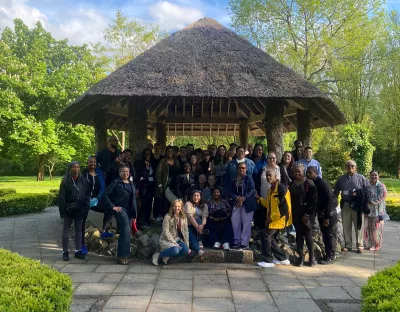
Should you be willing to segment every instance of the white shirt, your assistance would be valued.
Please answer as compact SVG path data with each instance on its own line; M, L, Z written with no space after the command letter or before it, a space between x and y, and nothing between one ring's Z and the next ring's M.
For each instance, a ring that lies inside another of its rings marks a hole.
M261 197L266 198L267 198L269 188L271 187L271 184L268 183L266 177L266 171L269 169L273 169L271 168L267 168L267 165L263 167L261 177L261 183L260 192ZM275 165L275 170L278 181L279 180L281 179L280 172L280 167L277 165Z

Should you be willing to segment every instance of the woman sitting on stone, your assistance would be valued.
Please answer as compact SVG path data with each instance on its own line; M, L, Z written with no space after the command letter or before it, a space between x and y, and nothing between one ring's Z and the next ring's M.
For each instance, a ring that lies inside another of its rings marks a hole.
M200 257L205 253L201 249L203 248L203 244L201 240L201 235L205 226L207 222L208 212L208 205L203 203L201 199L201 190L194 190L189 201L185 204L184 208L189 224L189 236L190 248L194 250Z
M183 203L179 198L171 204L169 212L164 218L162 232L160 236L159 244L161 252L159 253L155 253L152 258L152 263L157 266L158 264L160 257L165 265L171 257L181 257L186 256L189 252L189 239L188 224L186 216L182 209L183 209Z
M105 194L105 200L107 209L112 211L117 223L120 233L118 240L118 250L117 255L119 264L127 265L129 261L130 251L131 223L131 220L137 218L136 190L134 184L129 180L130 175L129 171L130 171L129 167L120 167L119 172L120 178L112 182L107 188Z
M304 262L304 253L303 248L305 239L309 255L309 266L315 266L314 247L312 231L313 225L315 222L315 218L317 203L317 191L313 181L304 177L304 166L301 164L296 164L293 168L294 176L294 180L289 189L291 198L292 214L293 222L296 233L296 242L298 253L300 257L295 264L297 266L303 266Z
M231 218L232 210L227 201L221 198L220 188L212 188L212 199L208 201L207 206L208 204L209 213L207 223L207 228L209 231L209 236L211 243L215 249L221 248L221 241L224 250L229 250L231 241L233 237L232 224L230 218Z
M64 261L69 261L69 252L68 248L69 244L69 235L72 222L74 222L75 236L75 258L81 259L85 259L85 256L82 252L82 235L83 219L87 214L89 209L90 195L89 185L84 177L80 173L80 167L78 162L74 161L68 165L66 173L62 179L59 191L59 209L60 217L64 219L64 223L62 236L63 258Z

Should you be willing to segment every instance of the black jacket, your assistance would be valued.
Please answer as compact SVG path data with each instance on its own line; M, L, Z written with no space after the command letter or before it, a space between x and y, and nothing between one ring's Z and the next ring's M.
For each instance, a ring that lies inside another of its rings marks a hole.
M114 162L116 157L118 157L121 153L121 151L117 149L116 150L114 154L112 154L108 148L105 148L97 153L96 156L97 166L101 169L102 169L106 176L108 175L110 167Z
M288 187L293 183L294 178L293 174L292 167L289 167L287 170L287 172L283 166L284 165L279 164L280 170L280 174L281 178L280 183L284 184L287 188ZM290 181L289 179L290 177Z
M89 209L90 197L90 188L88 183L85 178L81 175L79 175L77 180L73 181L71 176L62 179L60 186L59 193L59 212L61 218L81 218L87 214ZM75 204L77 206L76 210L72 212L67 210L71 204Z
M189 198L190 194L190 190L195 184L195 175L192 173L189 174L189 178L188 180L186 174L182 174L178 175L177 180L175 191L178 198L182 198L186 201Z
M292 207L293 223L298 222L304 216L308 216L311 223L314 223L317 204L318 199L317 190L312 180L306 179L303 183L303 195L301 199L300 198L300 203L296 203L293 199L292 189L295 185L294 183L289 190L291 193L292 203Z
M146 164L144 160L139 160L135 162L134 166L136 178L136 186L139 190L139 195L142 199L147 190L154 192L154 191L156 180L157 161L155 159L151 159L150 162L150 167L152 168L152 172L150 175L150 171L151 170L147 169Z
M134 185L136 186L137 184L136 185L137 180L135 170L131 163L127 164L126 164L122 162L121 163L113 162L110 167L109 170L109 174L107 177L106 181L106 185L110 185L114 180L119 179L119 170L121 166L126 166L130 168L130 178Z
M126 201L127 195L123 187L123 183L121 179L117 179L112 182L106 189L104 198L105 200L105 207L106 211L110 211L116 206L120 206L122 202ZM131 211L127 211L130 218L137 218L137 211L136 194L136 190L134 184L130 181L133 191L133 195L131 199L132 203L132 207Z
M318 219L329 219L331 216L336 215L336 208L338 204L337 198L333 194L332 188L328 182L317 176L317 179L313 181L315 186L317 190L318 198L317 209Z

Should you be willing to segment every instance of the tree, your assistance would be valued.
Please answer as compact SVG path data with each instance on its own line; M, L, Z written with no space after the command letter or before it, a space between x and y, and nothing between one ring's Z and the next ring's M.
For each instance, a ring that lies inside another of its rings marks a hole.
M33 29L29 29L21 20L14 20L14 29L5 28L1 35L0 46L0 112L2 119L0 125L0 137L3 143L1 157L5 158L12 157L9 152L17 150L21 155L24 150L29 150L29 157L35 157L38 164L38 180L42 180L44 176L44 167L48 159L64 162L68 161L75 155L77 150L87 148L78 145L80 140L71 143L69 139L76 128L59 122L55 119L68 103L84 92L89 87L105 75L102 62L95 57L87 46L69 46L67 40L56 40L38 22ZM85 140L93 141L93 133L87 126L84 131L80 131L79 135ZM89 143L88 148L93 145Z

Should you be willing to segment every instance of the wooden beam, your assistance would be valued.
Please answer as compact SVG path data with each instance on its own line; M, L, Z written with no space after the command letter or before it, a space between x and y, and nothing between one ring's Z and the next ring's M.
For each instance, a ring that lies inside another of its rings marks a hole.
M256 107L250 102L246 99L242 98L241 100L240 98L241 104L242 102L244 106L255 115L258 115L260 113Z
M201 102L201 117L204 117L203 111L204 109L204 105L203 101L204 101L202 97Z
M158 97L158 98L153 99L150 103L149 101L150 101L149 99L147 103L146 104L147 110L151 111L150 110L152 106L153 107L157 102L161 102L161 103L163 102L163 98ZM150 99L152 99L151 97Z
M219 104L219 117L221 117L222 103L222 101L224 100L220 99Z
M250 117L250 110L245 107L241 102L240 104L240 100L236 98L234 98L234 101L236 105L237 112L241 113L243 117L248 118ZM238 114L239 113L236 113L237 117L239 117Z
M183 98L183 117L185 117L185 98Z
M193 97L192 106L192 119L194 116L194 104L195 100Z
M182 117L166 117L166 122L171 124L175 123L190 124L237 124L238 120L235 118L230 117L230 118L223 117L221 118L216 117L212 118L208 117L202 118L201 117L187 118L183 119Z
M265 106L261 104L260 103L257 99L249 98L248 101L252 103L261 114L264 115L265 113Z
M210 116L212 119L213 111L213 99L211 99L211 105ZM210 137L211 135L211 130L210 132Z
M230 111L230 101L231 101L229 97L228 102L227 116L228 117L229 117Z
M157 105L155 105L148 109L149 114L151 114L155 112L160 106L168 100L168 98L163 98L163 100L158 102Z
M161 117L164 113L165 110L169 108L168 107L172 100L172 98L170 98L160 106L156 111L157 112L155 112L158 117Z

